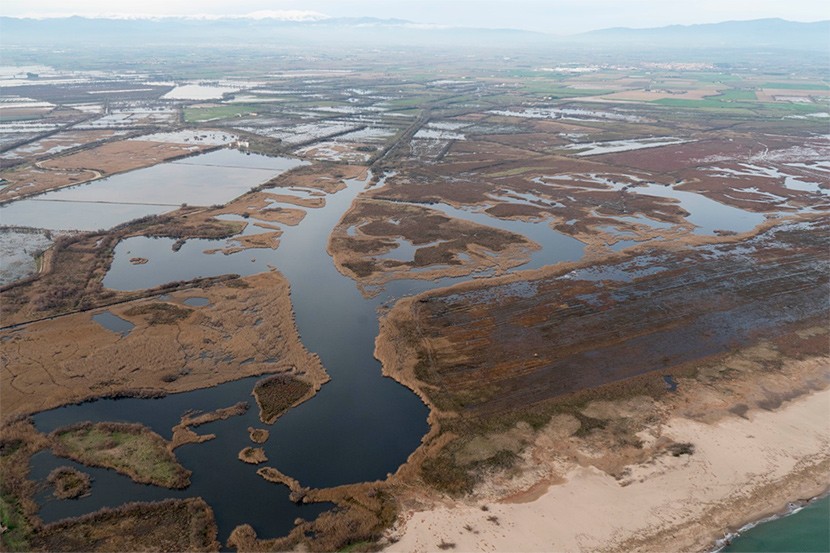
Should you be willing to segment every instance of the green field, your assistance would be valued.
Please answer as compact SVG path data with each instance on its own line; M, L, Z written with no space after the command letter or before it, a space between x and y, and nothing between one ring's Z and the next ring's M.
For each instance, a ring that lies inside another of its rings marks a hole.
M240 116L256 112L260 109L256 106L246 105L241 104L239 105L231 105L202 108L193 108L187 107L184 111L184 117L186 122L193 123L209 121L219 119L223 119Z
M707 99L722 101L758 101L755 92L751 90L739 89L722 90L720 94L712 96L708 96Z
M814 83L791 83L773 82L763 83L762 88L777 89L806 90L818 90L825 91L830 90L830 86L824 84Z

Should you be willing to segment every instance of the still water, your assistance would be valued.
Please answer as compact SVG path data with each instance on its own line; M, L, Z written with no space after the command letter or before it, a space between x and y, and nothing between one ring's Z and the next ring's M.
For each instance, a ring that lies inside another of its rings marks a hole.
M87 183L42 194L34 198L16 201L0 207L0 219L3 225L41 228L59 231L73 230L90 231L109 228L136 218L167 212L176 209L182 204L206 206L226 203L254 187L306 162L291 158L270 157L226 149L211 152L124 173Z

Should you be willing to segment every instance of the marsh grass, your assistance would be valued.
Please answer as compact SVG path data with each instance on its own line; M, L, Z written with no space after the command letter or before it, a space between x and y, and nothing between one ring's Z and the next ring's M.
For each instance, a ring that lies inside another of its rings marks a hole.
M352 551L370 551L377 550L376 543L382 536L384 531L395 522L398 512L397 500L388 491L369 485L364 485L352 495L344 500L338 502L338 508L322 514L314 521L302 527L306 537L307 548L311 551L341 551L345 549Z
M200 498L179 499L171 499L153 503L130 503L116 509L103 509L91 514L50 524L38 530L32 537L33 549L52 551L217 551L221 545L216 541L217 529L211 508Z
M150 325L173 324L180 320L187 318L194 310L166 303L155 303L143 303L126 310L125 314L129 316L138 316L143 315L147 316L147 320Z
M260 419L267 424L271 424L286 411L296 403L308 395L312 388L310 384L287 375L275 375L259 381L254 388L253 393L260 408Z

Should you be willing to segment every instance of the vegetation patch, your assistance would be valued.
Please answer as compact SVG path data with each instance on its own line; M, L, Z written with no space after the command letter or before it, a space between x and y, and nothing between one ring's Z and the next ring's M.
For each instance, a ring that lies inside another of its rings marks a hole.
M91 479L89 475L74 468L67 466L62 466L51 471L46 480L54 487L54 495L60 499L75 499L88 494L91 488Z
M187 308L167 303L153 302L155 303L147 303L135 306L126 311L125 314L129 316L147 316L147 321L150 325L173 324L182 319L186 318L192 313L192 309Z
M336 509L323 513L305 529L306 535L314 536L306 542L309 551L339 551L349 547L359 551L368 551L373 549L365 547L369 543L373 544L382 537L384 531L394 523L398 513L397 502L393 495L387 491L378 487L371 486L365 489L362 488L338 505Z
M312 385L287 375L275 375L259 381L254 388L253 393L260 410L260 419L267 424L271 424L287 410L307 397L312 390Z
M256 443L263 443L267 441L269 437L269 431L265 429L256 428L248 427L249 436L251 440Z
M257 474L266 480L273 483L283 484L289 488L290 492L289 499L297 504L301 503L308 493L310 489L303 486L295 479L272 467L263 467L257 470Z
M263 449L264 448L245 447L239 452L238 457L241 461L251 464L259 464L267 461L267 458Z
M679 457L682 455L690 455L694 454L695 448L694 444L686 442L682 443L674 443L668 446L667 450L671 455L675 457Z
M31 529L22 511L21 506L16 498L4 493L0 498L0 542L0 550L7 551L25 551L29 549L28 543L28 539Z
M0 427L0 493L0 551L28 551L33 549L29 539L34 528L32 521L39 508L32 498L36 490L36 484L28 478L30 459L33 454L48 445L46 437L35 430L29 419L13 420L6 419Z
M191 429L214 421L224 420L233 416L238 416L244 414L249 407L247 402L240 402L227 408L222 408L209 412L188 411L182 417L179 424L173 427L173 435L169 447L171 450L188 443L199 443L210 440L215 438L215 434L198 434Z
M186 488L190 482L190 472L180 465L174 454L169 451L167 442L157 434L139 424L113 423L92 423L86 422L56 430L51 436L55 453L72 459L83 464L113 469L129 476L136 482L150 484L177 489Z
M189 107L185 108L184 113L185 121L189 123L196 122L202 122L239 116L254 112L258 110L257 106L239 105L229 105L225 106L220 106L201 108L193 108Z
M217 529L211 508L200 498L173 499L152 503L131 503L116 509L106 509L84 516L59 522L45 526L35 533L32 540L33 549L58 552L70 551L218 551L221 545L216 541Z

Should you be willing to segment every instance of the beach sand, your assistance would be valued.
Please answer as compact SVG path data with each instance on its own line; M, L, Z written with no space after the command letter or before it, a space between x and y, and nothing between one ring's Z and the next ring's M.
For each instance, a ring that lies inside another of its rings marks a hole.
M643 465L635 465L619 480L593 467L574 465L555 467L565 482L549 486L537 482L526 494L511 497L510 501L450 503L407 509L389 536L394 542L387 550L415 552L444 550L465 551L703 551L713 548L715 540L751 521L785 510L789 501L817 496L830 487L830 390L824 389L787 402L775 411L757 409L709 424L673 415L659 431L676 442L694 444L693 455L662 455Z

